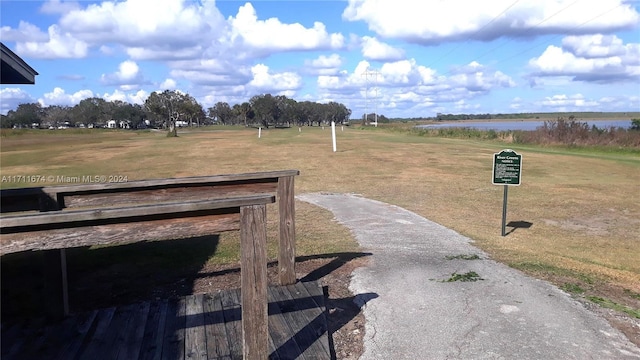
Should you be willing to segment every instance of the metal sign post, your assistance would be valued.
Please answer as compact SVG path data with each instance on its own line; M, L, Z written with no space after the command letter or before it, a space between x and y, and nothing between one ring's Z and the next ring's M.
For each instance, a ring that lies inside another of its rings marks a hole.
M503 203L502 222L502 228L501 235L505 236L507 204L508 186L516 186L520 185L521 174L522 156L514 151L509 149L505 149L498 153L495 153L493 159L493 175L492 184L497 185L504 185Z

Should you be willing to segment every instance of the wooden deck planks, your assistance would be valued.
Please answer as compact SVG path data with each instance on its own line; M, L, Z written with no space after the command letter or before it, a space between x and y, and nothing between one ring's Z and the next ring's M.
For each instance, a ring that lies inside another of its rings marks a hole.
M81 314L76 317L75 332L76 333L69 336L70 341L67 342L60 347L60 350L54 359L62 360L69 359L74 359L80 350L81 347L86 338L88 333L98 314L97 310Z
M231 353L225 322L221 300L221 294L219 293L215 295L209 294L204 295L205 329L205 334L207 342L207 352L210 358L224 360L231 360Z
M197 294L186 298L186 318L185 341L185 359L198 359L207 360L208 358L206 343L206 339L204 317L203 294Z
M167 320L165 324L163 346L161 359L166 360L184 360L184 336L186 324L185 309L185 298L181 298L179 299L169 301L169 305L167 313Z
M327 359L331 356L326 350L328 346L325 348L317 339L326 334L326 319L323 330L320 323L324 320L324 311L316 308L314 302L308 295L304 295L300 288L301 284L299 283L293 286L273 288L283 317L287 323L293 335L283 346L290 346L290 343L296 343L302 352L303 358L318 359Z
M164 330L166 322L168 309L168 300L164 299L164 300L152 302L150 307L146 323L144 326L144 335L142 341L139 359L144 360L160 360L161 356L164 336Z
M229 344L230 356L233 359L242 359L243 349L241 321L241 311L240 306L241 302L239 289L227 291L221 293L221 300L228 339Z
M303 353L295 341L289 341L292 337L292 331L285 318L284 318L279 298L272 289L269 293L269 317L268 322L270 338L272 339L273 347L272 351L270 355L270 359L293 359L298 358Z
M64 321L49 325L32 320L2 325L2 358L7 360L18 359L170 359L242 359L242 341L240 291L236 289L210 294L199 294L176 299L154 301L92 311L68 317ZM325 314L324 295L317 281L269 288L269 359L331 359Z
M326 317L324 297L324 293L321 287L314 283L307 282L303 283L302 282L297 284L296 289L300 290L300 295L302 295L299 305L303 307L307 306L307 314L309 315L307 328L308 327L313 330L314 336L318 336L322 338L322 341L316 341L315 343L322 346L328 355L332 354L329 346L328 335L328 323Z

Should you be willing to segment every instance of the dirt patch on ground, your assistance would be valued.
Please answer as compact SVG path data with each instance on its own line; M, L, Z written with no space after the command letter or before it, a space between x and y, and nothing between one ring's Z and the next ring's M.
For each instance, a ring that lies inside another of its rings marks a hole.
M640 220L637 219L630 215L628 210L616 211L615 209L603 210L597 215L592 216L566 219L561 220L543 219L544 224L557 227L572 231L580 231L586 233L587 235L602 236L609 235L613 229L624 228L623 224L634 224L632 225L640 224Z
M184 267L179 268L154 266L137 261L118 261L106 267L98 261L84 261L88 253L78 250L68 252L70 308L72 312L77 312L164 298L169 298L197 293L207 293L240 287L240 264L218 265L206 264L199 269ZM333 343L337 359L357 359L363 353L364 317L349 288L352 270L367 263L367 254L355 252L297 257L296 272L299 281L320 281L328 296L326 305L330 338ZM33 317L40 308L42 281L41 255L37 252L3 255L2 268L2 322L24 317ZM269 284L277 284L277 263L273 262L268 265Z

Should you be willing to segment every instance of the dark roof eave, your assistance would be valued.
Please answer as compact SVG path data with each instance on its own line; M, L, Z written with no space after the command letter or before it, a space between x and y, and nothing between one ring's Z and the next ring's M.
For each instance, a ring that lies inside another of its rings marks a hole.
M22 59L2 43L0 43L1 53L1 65L0 84L35 84L35 77L38 73Z

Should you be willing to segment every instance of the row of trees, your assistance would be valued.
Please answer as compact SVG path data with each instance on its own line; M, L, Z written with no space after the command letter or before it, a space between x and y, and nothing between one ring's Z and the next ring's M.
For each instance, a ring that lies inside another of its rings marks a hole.
M327 124L333 121L344 124L349 121L351 110L341 103L331 102L323 104L309 101L299 102L282 95L275 96L267 94L253 96L249 101L231 106L225 102L219 102L206 110L191 95L177 91L152 92L143 104L132 104L118 100L110 101L95 97L82 100L73 107L56 105L43 107L38 103L26 103L18 105L17 109L9 111L7 115L0 118L0 126L4 128L20 128L35 127L42 128L66 126L71 127L106 127L111 120L130 128L143 128L150 127L167 129L169 136L176 136L178 126L196 126L218 124L271 127L299 125L308 126Z
M307 101L299 102L282 95L274 96L270 94L253 96L248 102L236 104L231 107L226 102L219 102L207 110L210 118L215 118L222 124L234 125L241 124L248 126L257 125L265 127L276 126L290 126L294 125L303 126L309 126L327 124L333 121L340 124L348 123L352 111L344 105L336 102L322 103Z

